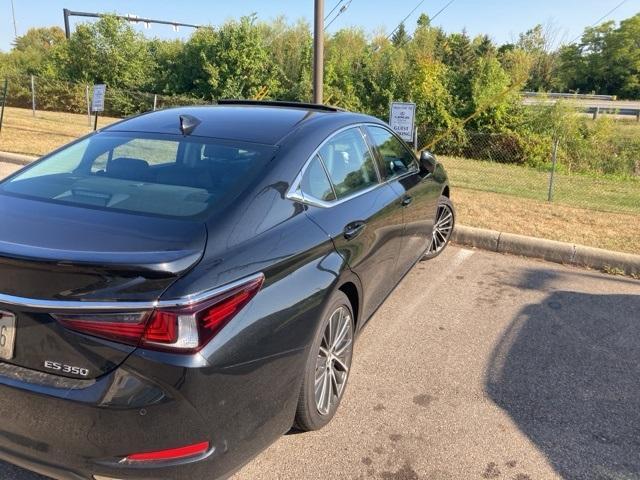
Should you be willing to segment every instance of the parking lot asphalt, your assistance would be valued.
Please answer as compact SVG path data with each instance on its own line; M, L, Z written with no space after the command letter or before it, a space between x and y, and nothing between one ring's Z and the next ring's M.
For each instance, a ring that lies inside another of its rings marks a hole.
M233 476L233 480L258 479L354 479L409 480L482 479L639 479L640 475L640 281L531 260L452 246L436 259L416 265L370 321L357 341L349 386L339 412L329 426L319 432L286 435ZM43 478L0 462L0 479L34 480Z

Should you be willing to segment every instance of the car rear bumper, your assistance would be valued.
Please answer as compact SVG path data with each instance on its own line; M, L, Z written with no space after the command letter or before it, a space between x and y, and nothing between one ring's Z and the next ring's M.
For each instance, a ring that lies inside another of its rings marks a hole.
M110 479L198 480L226 478L291 427L295 409L302 352L298 351L221 370L203 366L195 368L158 362L135 353L116 370L94 381L73 381L60 383L60 377L40 373L26 381L20 379L25 375L7 374L11 367L0 369L0 459L59 480L93 480L95 475ZM175 448L206 441L211 445L209 451L197 457L159 463L128 464L121 459L131 454Z

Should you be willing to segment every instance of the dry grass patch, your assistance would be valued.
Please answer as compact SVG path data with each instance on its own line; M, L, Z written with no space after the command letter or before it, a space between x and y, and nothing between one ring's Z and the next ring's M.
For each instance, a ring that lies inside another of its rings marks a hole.
M34 118L31 110L11 107L6 107L2 131L0 135L0 151L4 151L32 155L42 155L73 140L89 133L93 130L93 123L89 127L86 115L67 113L37 111ZM98 123L99 127L105 126L118 120L117 118L105 117L99 117Z
M458 222L465 225L579 244L612 250L640 254L640 217L628 214L592 211L523 198L486 192L454 188L451 193L458 213Z

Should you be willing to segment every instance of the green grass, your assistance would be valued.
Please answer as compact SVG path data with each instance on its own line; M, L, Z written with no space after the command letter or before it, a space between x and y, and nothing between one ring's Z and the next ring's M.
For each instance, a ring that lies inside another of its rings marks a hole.
M525 167L491 162L449 157L439 157L446 168L453 186L462 188L499 193L543 201L547 200L549 185L549 173ZM555 173L553 201L559 204L595 210L640 214L640 179L617 179L580 175L571 175Z
M615 123L615 130L618 137L624 139L637 139L640 134L640 122L638 122L634 119L626 119L624 120L617 120Z

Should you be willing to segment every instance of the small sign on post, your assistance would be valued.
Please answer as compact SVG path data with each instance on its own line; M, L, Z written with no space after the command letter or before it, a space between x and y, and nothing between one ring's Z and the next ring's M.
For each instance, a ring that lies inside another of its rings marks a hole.
M34 75L31 75L31 85L32 105L32 116L34 117L36 116L36 112L35 93L35 86Z
M2 131L2 127L4 115L4 112L7 99L8 85L8 80L6 77L4 80L4 86L2 92L2 97L0 100L0 132Z
M96 84L93 88L93 94L92 98L91 109L95 114L94 127L94 132L97 128L97 124L99 112L104 111L104 105L106 90L106 84Z
M398 134L403 140L410 143L414 141L415 127L415 103L397 102L392 102L390 112L390 119L389 123L392 130Z

